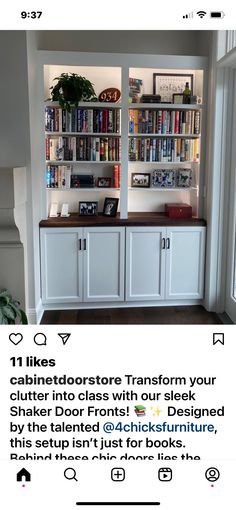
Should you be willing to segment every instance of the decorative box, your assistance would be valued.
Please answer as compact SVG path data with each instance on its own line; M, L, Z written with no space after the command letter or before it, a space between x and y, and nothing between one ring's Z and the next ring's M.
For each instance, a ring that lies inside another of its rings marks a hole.
M168 217L173 218L188 218L192 217L192 208L189 204L183 203L169 203L165 204L165 210Z

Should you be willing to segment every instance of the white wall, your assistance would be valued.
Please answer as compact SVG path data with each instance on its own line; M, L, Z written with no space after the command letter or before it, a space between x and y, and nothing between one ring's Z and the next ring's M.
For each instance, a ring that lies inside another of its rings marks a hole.
M30 276L29 279L29 293L30 297L29 302L29 317L32 323L39 319L41 311L40 306L40 298L41 294L40 283L40 259L39 236L39 223L42 218L42 197L45 192L44 187L44 177L42 174L39 163L45 148L40 142L42 135L39 128L40 124L37 120L38 102L38 88L39 86L37 72L37 52L35 34L32 30L27 33L28 74L29 88L29 113L30 135L31 165L31 178L30 182L31 190L31 211L32 219L29 225L31 245L29 247L29 264L28 268Z
M27 170L27 215L28 243L27 249L29 284L28 292L29 300L29 307L33 310L38 306L40 295L40 272L38 223L41 218L42 190L41 178L38 174L38 159L41 148L37 141L41 137L34 127L36 90L38 85L36 63L37 49L50 50L93 52L189 55L208 55L210 44L211 34L206 31L113 31L40 31L36 32L30 31L1 31L0 36L0 60L2 76L8 78L0 81L0 92L2 98L0 132L0 166L25 166ZM31 151L31 147L35 149Z
M84 76L94 84L96 95L98 95L106 88L111 87L115 87L121 90L121 69L118 67L108 68L110 67L102 67L96 68L88 66L87 67L79 66L61 66L53 65L49 66L45 65L44 67L45 83L45 99L48 99L50 92L49 88L57 83L53 81L55 77L59 77L61 73L76 73Z
M204 56L208 54L210 46L209 42L211 37L211 33L207 31L138 31L134 30L126 31L111 31L107 30L103 31L36 31L38 49L44 50L94 52L123 53L163 54L194 55Z
M28 103L27 55L26 48L26 35L24 31L0 31L0 68L1 72L0 83L1 111L0 134L0 167L12 167L27 166L30 160L29 147L29 126Z

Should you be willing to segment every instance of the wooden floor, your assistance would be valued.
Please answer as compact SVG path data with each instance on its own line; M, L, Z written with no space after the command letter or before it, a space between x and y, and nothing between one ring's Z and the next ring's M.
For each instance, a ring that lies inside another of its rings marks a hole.
M222 323L218 316L214 313L207 312L202 306L180 306L178 307L144 307L128 308L76 310L56 310L44 312L41 324L49 325L50 324L135 324L196 324L200 325L205 324L220 324Z

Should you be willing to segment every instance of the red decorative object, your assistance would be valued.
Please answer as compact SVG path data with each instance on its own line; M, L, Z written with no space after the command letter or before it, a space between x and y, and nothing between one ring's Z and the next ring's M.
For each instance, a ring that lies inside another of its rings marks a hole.
M119 101L121 97L121 93L119 89L115 88L107 88L100 93L98 98L99 102L113 102L115 103Z
M169 204L165 204L165 210L168 217L173 218L191 218L192 216L192 208L189 204L183 203L167 203Z

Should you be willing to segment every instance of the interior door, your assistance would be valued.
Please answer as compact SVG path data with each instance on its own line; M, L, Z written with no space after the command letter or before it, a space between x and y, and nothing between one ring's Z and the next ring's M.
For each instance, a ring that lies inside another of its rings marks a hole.
M226 301L225 310L233 322L236 323L236 146L235 142L236 124L236 70L234 73L234 95L233 118L233 122L231 134L231 141L232 145L231 156L231 168L230 183L229 212L227 252L226 289Z

